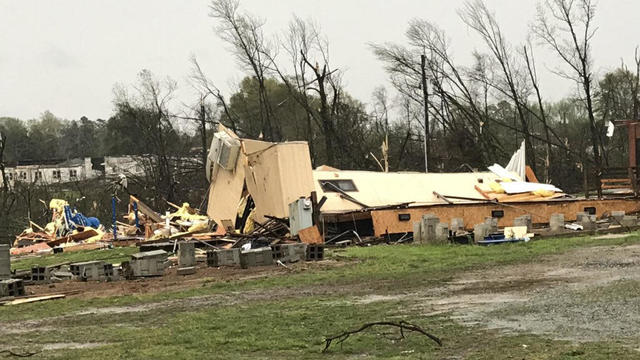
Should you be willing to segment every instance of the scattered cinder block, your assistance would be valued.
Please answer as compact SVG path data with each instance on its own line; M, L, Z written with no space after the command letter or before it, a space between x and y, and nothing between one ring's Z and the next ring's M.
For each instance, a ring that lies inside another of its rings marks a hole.
M167 261L167 252L163 250L155 250L153 251L143 252L132 255L132 259L129 263L134 277L162 276L165 270Z
M621 221L620 222L622 226L629 227L633 227L637 226L638 222L638 220L637 216L624 215Z
M196 271L195 265L190 267L182 267L177 269L177 274L180 275L190 275L195 273Z
M623 219L625 215L625 211L612 211L611 213L611 217L613 217L617 222L621 222Z
M191 242L182 242L178 244L178 267L180 268L191 267L195 266L196 262L195 251L195 244Z
M25 295L24 284L22 279L7 279L0 281L0 297L8 297L23 296Z
M246 268L250 267L271 265L274 263L272 251L270 247L263 247L265 248L252 249L240 252L240 264L242 268Z
M586 213L582 213L584 214L579 214L578 219L578 223L583 226L584 231L585 230L594 230L597 228L596 217L595 215L590 215Z
M7 244L0 244L0 280L7 279L11 279L11 273L10 252L10 246Z
M308 245L306 251L306 260L309 261L319 261L324 259L324 245Z
M105 279L105 263L102 261L90 261L86 262L74 263L70 265L70 271L73 275L82 280L93 281L97 281Z
M576 222L581 223L586 219L590 218L589 217L589 214L586 212L579 212L577 213L576 214Z
M551 215L549 223L550 225L550 230L553 231L559 231L563 229L564 229L565 222L564 218L564 214L555 213Z
M40 284L47 283L51 281L51 274L52 270L48 267L42 267L37 265L32 267L31 272L31 277L30 279L32 284Z
M234 248L232 249L210 250L207 251L207 265L211 267L229 266L233 266L240 265L240 248Z
M283 254L281 260L285 262L292 263L300 261L304 261L306 258L306 253L308 244L302 243L294 243L292 244L282 244L281 246Z

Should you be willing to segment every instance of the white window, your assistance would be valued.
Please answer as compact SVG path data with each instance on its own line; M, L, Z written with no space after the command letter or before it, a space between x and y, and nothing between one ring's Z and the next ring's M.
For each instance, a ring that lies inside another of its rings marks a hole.
M40 171L36 171L35 174L35 180L41 180L42 178L42 172Z
M24 172L20 172L20 179L22 180L26 180L27 176L27 173L23 171Z
M59 170L54 170L52 173L53 180L54 179L59 180L61 177L61 171Z
M7 176L8 174L7 178L8 176L8 180L13 180L13 173L8 173Z
M77 171L78 170L73 169L69 170L69 174L71 178L76 178L77 176Z

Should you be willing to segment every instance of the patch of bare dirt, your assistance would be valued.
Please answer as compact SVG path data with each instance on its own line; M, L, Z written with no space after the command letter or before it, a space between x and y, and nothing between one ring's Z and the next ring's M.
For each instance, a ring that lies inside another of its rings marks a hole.
M140 294L149 294L178 291L204 286L219 282L239 281L287 275L312 270L333 268L345 265L350 263L343 261L325 260L318 262L301 262L293 264L287 264L288 269L278 265L242 269L238 267L222 267L218 268L208 267L204 264L198 264L196 273L189 275L178 275L175 267L168 269L163 276L143 278L134 280L122 280L110 282L104 282L90 281L86 282L76 281L64 281L59 283L27 286L26 291L28 295L38 295L56 293L69 293L68 297L74 297L86 299L101 297L109 297L121 295Z

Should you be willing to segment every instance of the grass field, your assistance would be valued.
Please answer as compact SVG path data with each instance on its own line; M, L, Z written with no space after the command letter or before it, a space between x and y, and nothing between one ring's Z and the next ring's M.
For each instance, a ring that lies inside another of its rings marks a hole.
M17 352L39 351L32 358L70 359L223 359L290 358L303 359L348 358L493 359L584 359L639 358L634 332L612 339L602 336L585 341L533 331L504 331L498 327L487 326L483 321L460 321L457 316L466 308L456 303L456 310L433 311L434 305L443 298L469 299L535 291L531 298L550 291L559 291L563 288L540 283L545 279L520 280L509 277L499 283L491 278L496 274L509 274L521 268L545 265L552 269L576 264L561 264L564 254L579 263L587 252L594 259L606 249L626 253L640 244L640 236L634 233L631 237L607 239L580 238L537 241L489 247L457 246L379 246L331 251L327 265L302 269L293 264L293 271L264 278L232 280L203 279L197 286L182 290L141 294L135 293L104 297L82 296L53 301L0 308L0 350L10 348ZM405 320L418 325L443 340L442 348L426 337L410 333L402 340L390 329L378 329L354 335L341 345L333 345L327 353L321 353L324 337L357 328L364 323L383 320ZM621 283L593 284L594 293L578 289L572 298L578 308L584 303L637 302L638 279L627 279ZM501 305L486 312L497 318L514 319L523 314L554 314L545 301ZM127 257L132 249L115 249L46 258L47 263L96 259L119 262ZM14 263L16 268L27 268L37 260L31 259ZM459 289L451 286L461 279L473 280ZM640 310L626 315L634 319L640 317Z

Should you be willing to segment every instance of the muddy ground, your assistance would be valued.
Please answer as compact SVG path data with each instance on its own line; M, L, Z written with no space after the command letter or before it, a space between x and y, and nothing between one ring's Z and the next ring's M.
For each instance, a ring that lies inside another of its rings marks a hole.
M524 264L491 267L487 269L462 272L446 283L439 283L408 293L396 293L392 290L382 290L362 284L356 287L324 285L311 287L302 291L298 288L274 288L269 291L247 290L223 294L208 295L178 300L169 300L133 306L81 309L63 316L70 317L92 314L142 312L165 307L177 308L205 304L232 304L264 299L302 298L312 295L340 295L355 304L400 300L410 305L405 310L408 314L445 315L464 325L471 325L506 333L529 333L543 335L548 338L578 342L638 338L640 329L640 244L621 246L603 246L574 249L559 255L546 256ZM81 291L68 296L84 298L104 297L125 294L139 294L180 290L197 287L213 282L276 276L313 269L341 266L346 263L328 260L323 262L293 264L290 269L279 267L256 268L248 270L229 268L211 268L201 265L197 275L178 276L173 268L165 277L107 283L66 282L53 285L30 286L27 290L36 294ZM21 333L51 322L52 318L0 325L0 333Z

